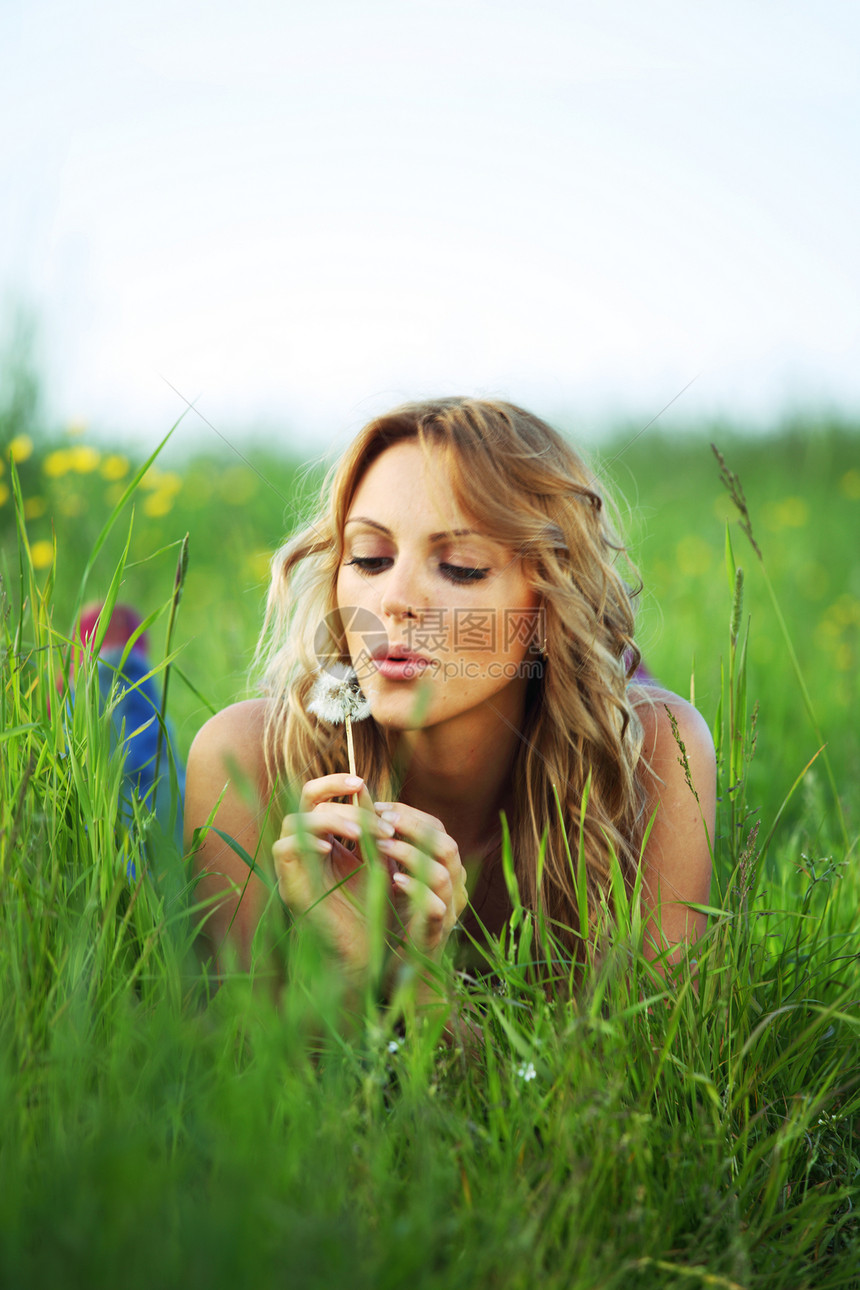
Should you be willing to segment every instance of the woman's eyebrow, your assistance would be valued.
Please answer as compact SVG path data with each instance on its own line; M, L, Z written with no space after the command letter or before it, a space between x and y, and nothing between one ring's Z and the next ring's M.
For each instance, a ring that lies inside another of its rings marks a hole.
M446 538L474 535L480 537L484 536L476 531L468 529L456 529L458 530L444 531L430 534L428 540L432 543ZM392 531L382 524L367 517L356 516L348 519L345 524L356 523L363 523L389 536L393 536Z

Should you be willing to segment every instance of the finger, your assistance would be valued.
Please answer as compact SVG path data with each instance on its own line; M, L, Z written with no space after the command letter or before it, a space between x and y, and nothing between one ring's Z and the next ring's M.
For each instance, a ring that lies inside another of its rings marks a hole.
M303 855L288 843L279 840L272 848L275 875L281 900L293 911L305 911L315 902L315 886L319 886L318 877L315 883Z
M297 813L284 818L279 839L298 846L308 843L312 848L315 839L334 835L347 841L356 842L361 835L361 827L358 822L338 812L335 804L321 806L311 813Z
M415 878L441 899L446 906L452 898L454 887L448 869L425 852L417 850L411 843L395 839L390 841L384 840L378 844L380 852L386 857L393 859L402 866Z
M372 801L363 780L356 776L338 773L324 776L307 782L303 785L299 803L299 811L303 813L312 809L321 803L339 797L349 797L363 790L367 798L366 809L372 809Z
M362 780L362 786L358 793L353 795L353 801L362 809L372 814L376 814L374 803L366 784Z
M313 868L317 873L320 861L332 854L332 838L304 838L292 837L276 841L272 847L272 860L276 878L280 880L282 867L294 867Z
M395 840L392 844L384 841L379 844L380 851L388 858L394 859L418 880L428 886L445 904L451 910L452 922L456 922L462 914L468 903L467 875L457 852L454 860L446 864L442 859L432 860L423 852Z
M399 838L407 841L424 854L440 859L444 857L453 863L454 856L459 854L455 843L443 829L434 827L431 817L416 812L418 818L407 814L395 803L395 808L382 811L378 817L384 824L389 825Z
M335 838L314 838L294 836L274 842L272 849L273 866L281 897L292 909L304 911L312 907L330 891L361 871L363 863L357 852L348 850Z
M378 801L373 804L377 812L381 815L396 815L398 820L398 831L414 838L428 830L445 834L445 827L441 820L415 808L400 802L386 802Z
M414 839L412 844L421 853L428 855L436 862L443 866L450 877L452 889L462 893L460 898L461 908L465 901L466 875L456 842L444 831L425 832ZM403 835L406 831L395 818L394 825L399 835ZM396 813L385 811L380 818L385 819L393 819ZM398 855L393 851L389 853L399 859Z
M278 840L272 846L272 855L275 865L282 863L292 863L308 859L310 855L317 856L329 855L332 850L332 837L321 837L292 835Z
M398 872L394 877L394 883L407 896L412 912L406 929L408 935L430 948L434 948L442 939L445 932L448 910L444 902L423 884L406 873Z
M399 837L407 839L419 850L445 866L451 876L452 885L456 888L465 885L465 875L457 844L437 818L399 803L376 802L375 806L380 812L380 819L393 825Z
M363 834L378 838L391 837L394 833L394 827L371 811L349 804L330 801L323 801L310 812L297 812L284 818L280 837L318 835L332 833L351 841L358 841Z

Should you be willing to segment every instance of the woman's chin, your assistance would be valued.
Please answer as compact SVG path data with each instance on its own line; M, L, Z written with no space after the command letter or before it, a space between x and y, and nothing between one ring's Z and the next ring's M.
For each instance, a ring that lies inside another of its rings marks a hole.
M415 730L424 728L428 724L432 694L432 685L419 680L408 685L379 682L367 685L364 691L369 703L373 718L381 726L402 730Z

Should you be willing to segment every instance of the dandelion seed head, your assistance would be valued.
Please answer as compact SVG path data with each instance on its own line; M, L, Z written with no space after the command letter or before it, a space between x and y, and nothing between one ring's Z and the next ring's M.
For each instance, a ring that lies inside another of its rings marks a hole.
M366 719L370 714L370 704L359 687L356 675L352 668L342 664L335 664L320 674L315 682L307 709L322 720L330 724L341 724L348 718L352 722Z

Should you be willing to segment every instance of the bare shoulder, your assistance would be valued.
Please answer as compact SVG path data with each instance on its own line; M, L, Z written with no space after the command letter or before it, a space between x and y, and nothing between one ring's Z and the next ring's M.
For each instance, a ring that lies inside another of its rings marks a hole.
M256 868L257 858L265 859L264 837L270 821L266 803L270 795L264 741L267 701L253 700L233 704L212 717L199 731L191 747L186 774L185 817L185 838L197 884L201 943L208 947L206 952L217 962L224 944L234 940L244 967L250 965L252 941L268 899L268 888ZM249 873L248 855L254 862Z
M643 900L648 916L645 948L650 957L668 948L670 962L678 956L682 943L694 941L705 930L706 918L699 908L709 900L716 801L716 763L712 735L703 717L691 704L671 692L655 686L641 686L630 696L644 734L640 774L649 799L651 827L643 859Z
M264 733L268 704L264 698L239 702L227 707L208 720L195 737L189 754L188 771L189 782L204 780L225 780L236 774L251 781L261 796L268 794L268 780L264 751Z
M686 756L691 772L697 767L709 778L709 769L715 765L714 745L710 730L703 716L693 705L676 694L661 687L649 685L631 689L632 703L642 727L643 735L642 758L652 777L659 782Z

